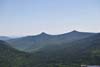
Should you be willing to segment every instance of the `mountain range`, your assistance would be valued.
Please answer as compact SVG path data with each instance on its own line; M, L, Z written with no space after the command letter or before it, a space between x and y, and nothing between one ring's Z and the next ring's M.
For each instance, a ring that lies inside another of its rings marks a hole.
M44 32L38 35L34 36L28 36L14 39L7 40L9 41L6 42L10 43L11 46L19 50L29 52L33 52L38 50L39 49L44 47L45 46L55 44L59 44L71 42L77 40L78 40L89 37L90 36L94 35L94 33L89 33L83 32L73 31L71 32L58 35L52 35L44 33Z
M96 65L100 65L99 61L100 59L100 33L95 33L83 32L75 31L75 30L71 32L58 35L52 35L44 33L44 32L40 34L33 36L28 36L19 38L11 39L3 41L0 41L0 67L80 67L81 64Z

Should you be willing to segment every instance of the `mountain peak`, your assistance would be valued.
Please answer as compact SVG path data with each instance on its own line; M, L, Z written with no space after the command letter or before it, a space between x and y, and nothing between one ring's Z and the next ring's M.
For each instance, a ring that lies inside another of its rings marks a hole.
M42 34L46 34L48 33L42 32L40 33Z
M45 36L50 35L44 32L43 32L39 34L42 36Z
M74 30L71 32L78 32L80 31Z

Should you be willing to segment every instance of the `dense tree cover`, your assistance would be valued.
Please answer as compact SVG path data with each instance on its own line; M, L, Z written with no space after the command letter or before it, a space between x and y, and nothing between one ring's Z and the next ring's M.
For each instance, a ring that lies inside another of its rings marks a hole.
M15 49L10 46L9 45L9 44L3 41L0 41L0 67L80 67L81 64L99 65L100 65L100 38L100 34L95 34L97 35L94 35L90 37L82 39L68 43L54 44L48 45L42 48L37 51L32 53L31 51L31 53L19 51Z
M0 41L0 67L33 67L33 64L34 66L37 61L31 57L33 57L31 54L19 51L13 48L12 48L9 46L8 45L6 42L2 41ZM36 62L33 62L34 61Z
M44 32L38 35L34 36L29 36L18 38L7 40L8 44L9 42L11 46L19 50L27 52L33 52L38 50L44 47L44 46L54 44L52 45L59 44L66 43L81 39L86 38L95 34L95 33L80 32L76 31L71 31L73 32L66 33L59 35L51 35L44 33Z

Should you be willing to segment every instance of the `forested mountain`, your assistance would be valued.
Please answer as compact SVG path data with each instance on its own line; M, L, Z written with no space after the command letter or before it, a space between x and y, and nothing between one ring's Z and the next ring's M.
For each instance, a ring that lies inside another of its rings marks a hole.
M33 67L39 63L40 62L39 60L37 64L37 59L35 59L36 57L31 54L19 51L15 49L10 46L7 45L9 44L5 42L0 40L0 67ZM33 60L33 58L34 58L34 59Z
M100 58L100 34L96 34L90 37L75 41L74 41L70 43L64 43L61 45L59 45L55 44L57 45L52 45L46 46L38 51L37 53L42 55L40 56L44 56L47 57L48 64L49 63L53 63L51 62L56 63L60 63L62 62L66 64L72 64L74 63L83 64L81 63L86 64L100 64L99 62Z
M100 33L87 33L81 32L73 31L71 32L59 35L50 35L45 33L41 33L40 35L35 36L31 36L20 38L10 40L10 41L14 41L12 45L8 44L9 42L0 41L0 67L80 67L81 64L98 65L100 65L100 37ZM32 46L30 47L32 51L28 50L19 50L18 47L24 48L24 45L28 47L29 49L30 43L31 42L32 42ZM18 45L16 43L20 41L20 45L19 43ZM16 48L15 50L16 46L14 45L17 45L17 46L17 50ZM22 41L23 41L23 44L21 45ZM36 51L37 46L38 48ZM38 47L42 46L41 47L41 48ZM24 43L28 43L26 44ZM14 46L12 46L13 44ZM34 46L35 44L35 48ZM28 44L29 43L29 46Z
M44 33L44 32L38 35L34 36L30 36L19 38L8 40L8 44L9 42L11 46L17 49L28 52L32 52L37 51L37 50L42 48L47 45L55 44L59 44L66 43L81 39L94 35L94 33L89 33L83 32L73 31L71 32L59 35L51 35Z

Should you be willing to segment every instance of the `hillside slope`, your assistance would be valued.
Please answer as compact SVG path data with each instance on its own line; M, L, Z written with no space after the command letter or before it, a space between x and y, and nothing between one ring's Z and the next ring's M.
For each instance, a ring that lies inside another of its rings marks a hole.
M37 64L37 59L35 59L36 57L31 54L19 51L7 45L9 44L5 42L0 40L0 67L33 67L39 63L39 60Z
M11 46L22 51L31 52L37 51L38 50L42 48L47 45L56 44L68 43L73 41L78 40L89 37L90 36L94 35L94 33L87 33L83 32L73 31L71 32L59 35L51 35L44 33L38 34L40 35L33 36L29 36L15 39L8 40L8 44L9 42Z
M0 40L8 40L12 38L5 36L0 36Z
M47 45L42 48L41 48L36 51L32 53L30 53L22 52L10 47L9 45L8 47L9 44L3 41L0 41L0 67L60 67L58 66L63 67L63 66L68 67L79 67L81 63L82 64L92 64L96 65L95 64L99 65L100 63L99 64L100 56L100 35L99 33L94 35L93 35L86 38L83 38L79 40L71 41L73 42L68 42L57 44L53 44Z
M66 64L76 63L80 64L84 63L82 64L100 64L99 62L100 58L100 34L95 34L95 35L90 37L75 41L74 41L70 43L64 43L60 45L55 44L57 45L49 45L48 47L48 45L41 49L36 52L36 54L38 54L44 57L45 57L46 61L46 62L51 63L62 63L62 62Z

